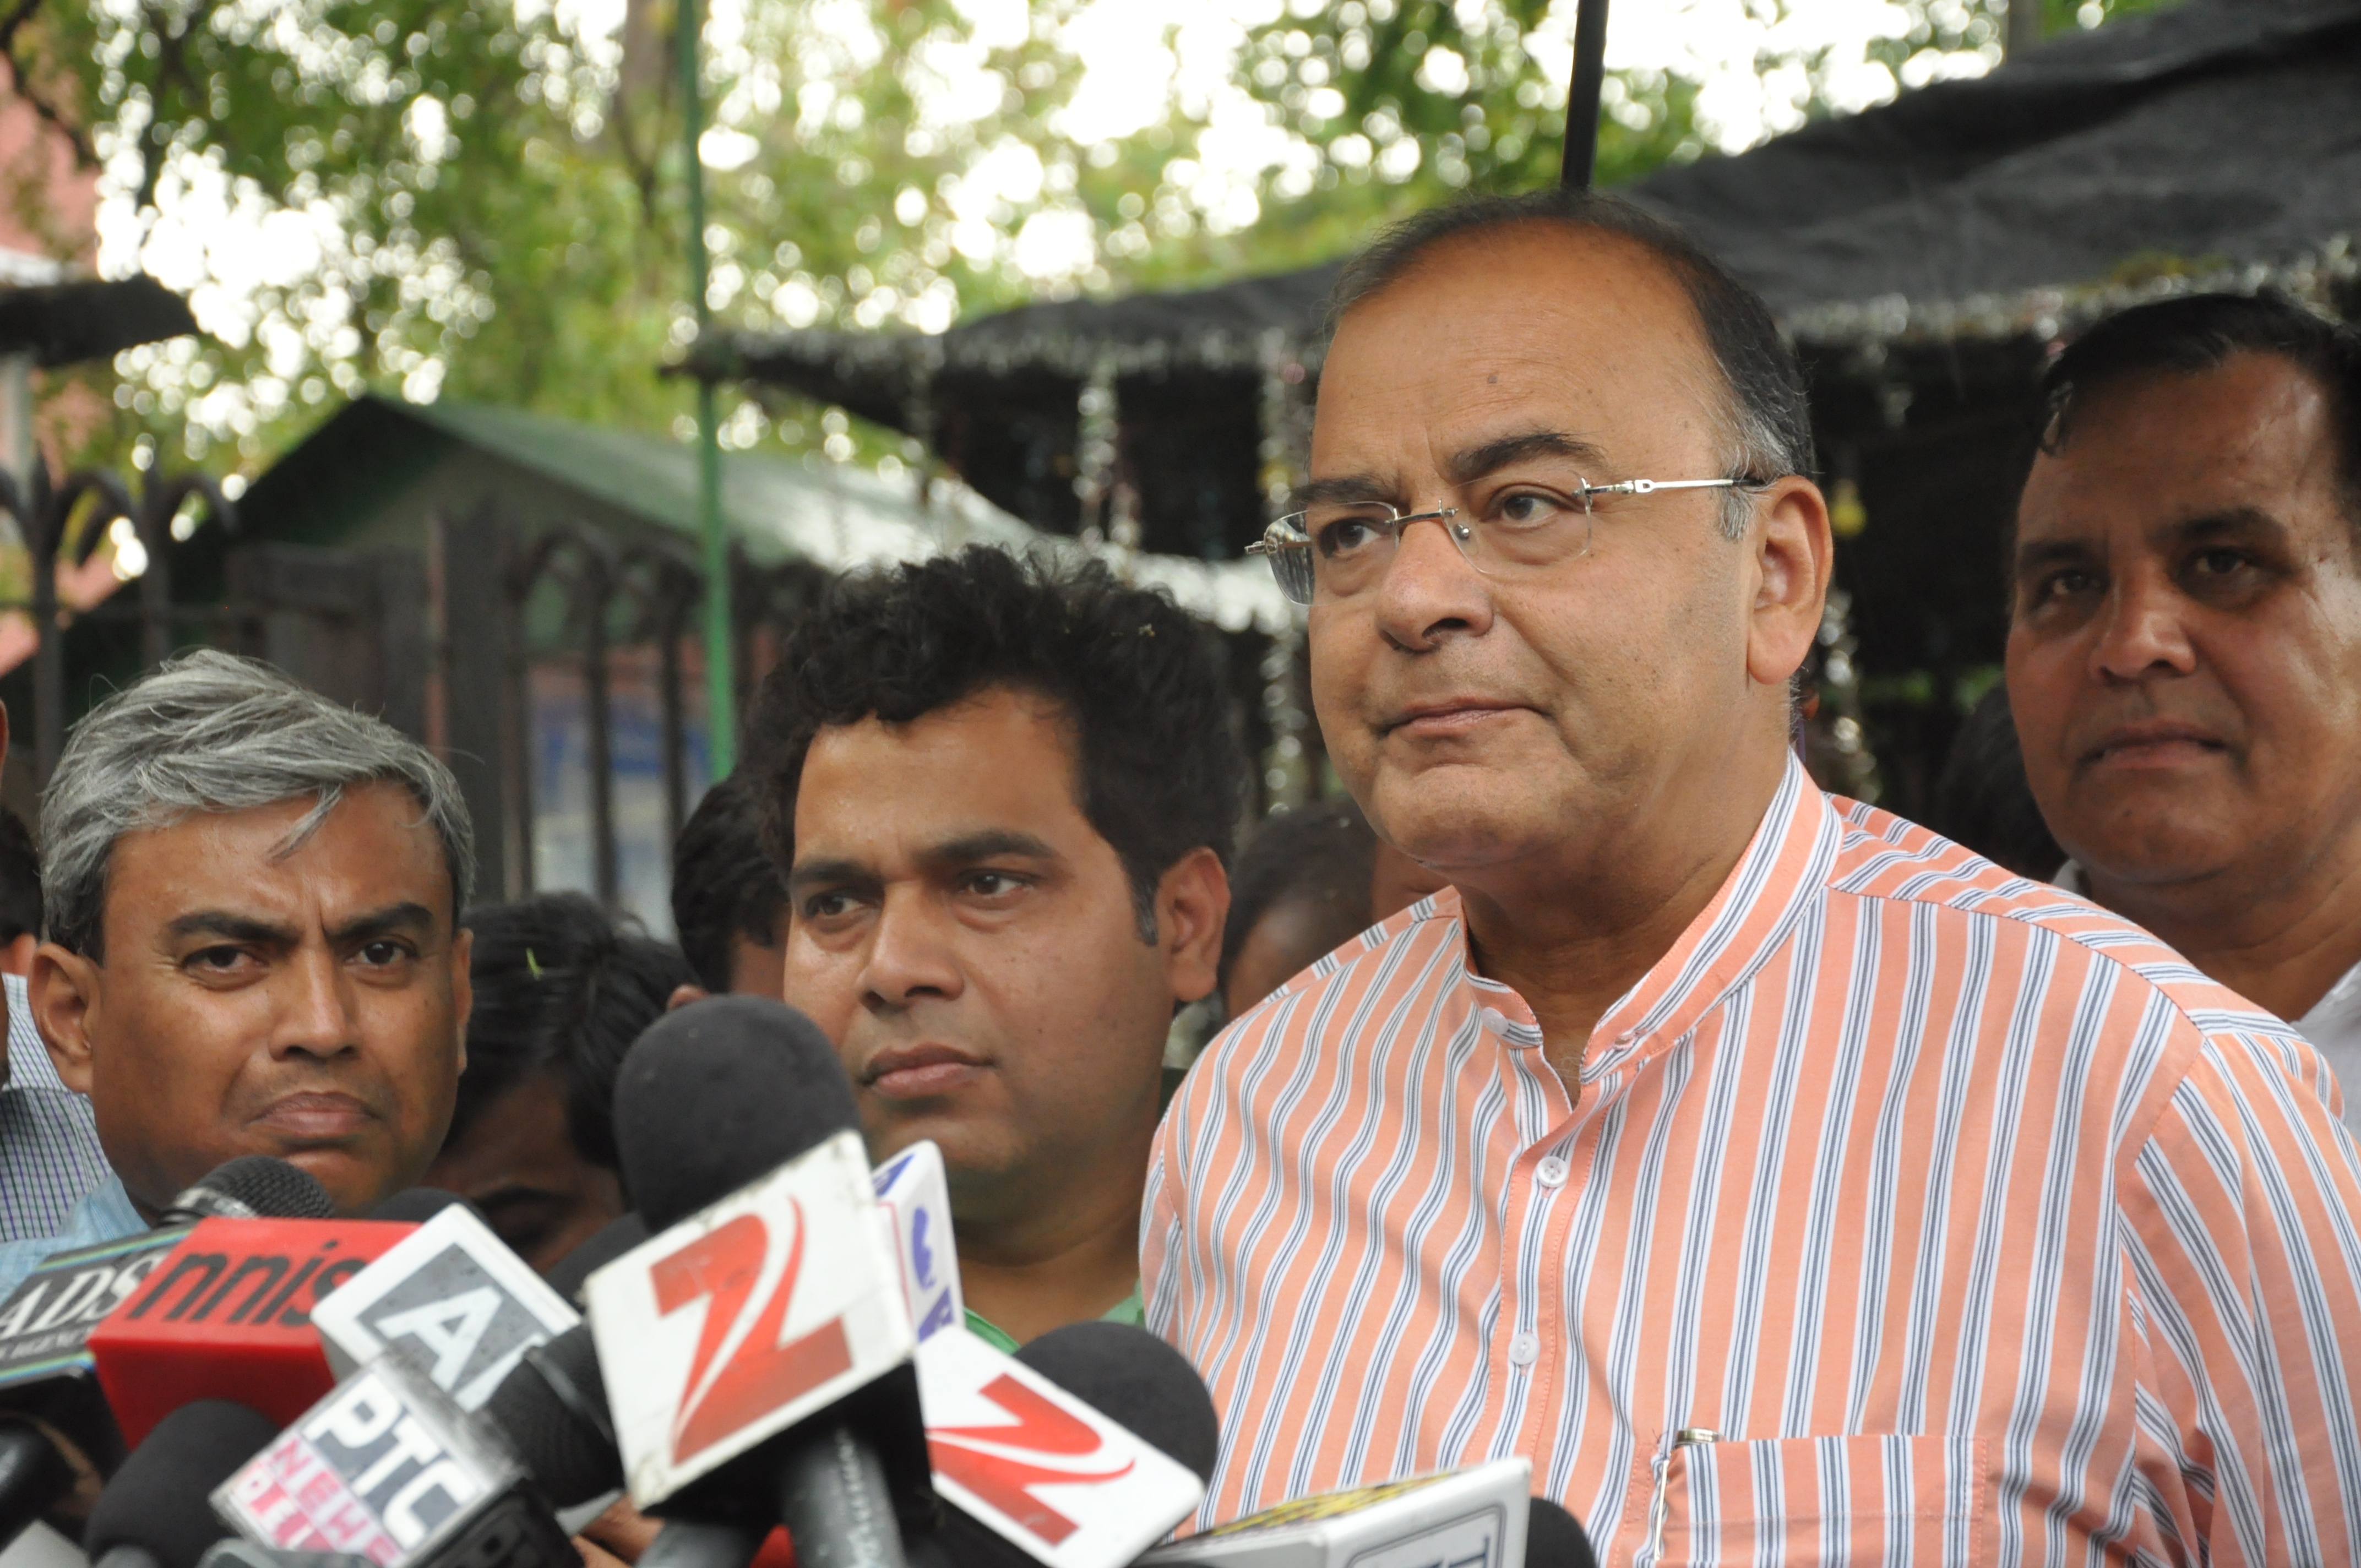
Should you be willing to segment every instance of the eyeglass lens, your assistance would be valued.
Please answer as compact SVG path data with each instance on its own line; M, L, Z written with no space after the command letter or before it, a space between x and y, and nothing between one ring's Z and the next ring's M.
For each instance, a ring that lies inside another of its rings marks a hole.
M1549 566L1584 554L1589 546L1591 518L1582 488L1572 494L1531 485L1482 493L1462 492L1453 497L1453 506L1433 511L1404 514L1382 503L1323 503L1286 520L1304 543L1272 554L1272 566L1283 591L1297 604L1326 603L1349 598L1372 589L1389 568L1406 529L1430 521L1438 524L1476 570L1492 576Z

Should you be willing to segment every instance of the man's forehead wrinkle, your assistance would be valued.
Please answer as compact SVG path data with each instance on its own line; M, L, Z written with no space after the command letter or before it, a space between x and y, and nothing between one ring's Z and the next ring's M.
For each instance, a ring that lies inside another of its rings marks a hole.
M985 828L951 834L919 848L916 854L924 864L953 864L1006 856L1018 856L1048 860L1062 859L1056 848L1032 833L1002 828Z
M261 916L220 909L203 909L182 914L166 924L166 935L175 938L209 934L244 939L293 943L301 938L296 927Z
M1464 483L1490 475L1514 464L1539 456L1556 456L1595 466L1604 460L1604 451L1595 443L1558 430L1530 429L1457 447L1439 459L1443 473L1455 482Z
M1293 499L1299 506L1321 502L1382 502L1394 500L1404 488L1399 477L1385 477L1370 470L1313 478L1295 489Z
M879 874L866 861L855 856L838 854L800 856L790 869L787 879L791 885L800 886L821 883L875 882Z

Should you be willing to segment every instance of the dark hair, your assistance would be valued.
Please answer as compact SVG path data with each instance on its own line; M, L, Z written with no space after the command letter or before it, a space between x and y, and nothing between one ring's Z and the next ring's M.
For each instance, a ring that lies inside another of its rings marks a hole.
M467 1029L467 1065L459 1079L450 1138L459 1137L494 1100L537 1070L554 1072L565 1086L568 1136L583 1158L609 1168L618 1168L612 1106L616 1077L624 1055L644 1028L664 1013L673 991L696 978L676 949L646 937L580 894L556 893L472 910L466 923L475 935L470 971L475 1001Z
M1405 277L1427 253L1446 241L1525 225L1549 225L1615 235L1638 243L1665 267L1686 295L1704 339L1726 385L1731 476L1763 482L1816 469L1812 427L1802 372L1766 302L1674 225L1620 197L1554 186L1529 192L1472 196L1417 214L1389 227L1345 265L1332 293L1326 323L1330 334L1355 306ZM1725 491L1724 532L1734 538L1742 531L1748 511L1743 491Z
M43 931L43 901L38 856L30 833L22 817L11 808L0 806L0 943L11 942L27 932L38 937Z
M1926 826L2015 873L2044 882L2053 877L2067 857L2051 835L2029 785L2004 682L1996 681L1972 708L1954 738L1935 784Z
M1342 798L1269 817L1257 828L1239 856L1219 963L1220 987L1225 989L1239 952L1255 926L1272 910L1295 905L1308 905L1322 913L1321 934L1329 937L1323 952L1342 944L1369 926L1377 840L1355 804Z
M2043 452L2057 454L2070 437L2078 403L2092 392L2145 375L2198 375L2218 367L2233 354L2243 351L2280 356L2314 379L2329 400L2347 510L2361 524L2361 331L2327 320L2275 290L2250 295L2202 292L2125 309L2093 324L2059 356L2041 378L2038 445Z
M1164 872L1192 850L1210 846L1226 863L1246 783L1244 758L1230 718L1214 634L1161 594L1124 585L1096 561L1068 567L977 545L953 555L840 577L789 636L761 691L750 724L764 846L782 870L791 862L795 806L805 758L818 729L875 718L904 724L992 687L1034 692L1058 704L1073 730L1079 807L1125 864L1144 940L1155 940L1154 896Z
M764 853L760 836L758 796L743 770L712 785L679 832L673 851L671 904L678 942L700 985L717 994L730 991L735 942L741 938L766 947L777 945L785 891L777 870Z

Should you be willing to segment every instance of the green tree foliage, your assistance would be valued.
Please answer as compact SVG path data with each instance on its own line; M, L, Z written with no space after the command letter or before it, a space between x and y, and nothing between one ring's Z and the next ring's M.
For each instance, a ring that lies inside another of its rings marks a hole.
M112 253L135 250L191 297L213 336L131 351L93 382L118 412L89 443L107 461L159 442L217 470L259 468L340 397L364 389L502 402L600 422L678 429L686 389L656 374L690 335L682 247L684 168L670 0L625 0L621 26L592 25L580 0L0 0L0 45L24 90L64 127L115 194ZM1329 258L1382 220L1467 186L1527 187L1556 177L1573 1L1427 0L1277 0L1237 57L1238 79L1284 144L1258 169L1214 170L1203 106L1169 104L1135 134L1085 148L1063 131L1083 70L1071 42L1083 0L1037 0L1018 29L988 37L950 0L743 0L717 6L705 44L710 305L734 325L932 328L1045 293L1170 286ZM1609 82L1599 167L1609 185L1714 146L1695 82L1670 70L1619 70ZM1894 81L1995 46L1999 0L1897 0L1895 29L1870 51ZM857 432L786 410L777 423L750 401L730 414L724 439L853 450ZM1827 60L1765 56L1806 114L1828 103ZM2051 28L2084 26L2158 0L2045 0ZM1788 0L1749 0L1766 26L1784 16Z
M1574 5L1534 0L1290 0L1282 14L1251 34L1238 67L1250 90L1317 155L1307 168L1284 170L1276 180L1286 214L1261 249L1303 261L1334 255L1376 223L1431 205L1461 189L1521 190L1553 182L1560 176ZM1870 41L1860 61L1839 61L1830 49L1783 46L1779 27L1796 8L1792 0L1751 0L1744 10L1765 36L1752 67L1764 78L1789 82L1797 119L1831 113L1839 65L1855 66L1843 93L1858 105L1965 69L1982 70L1998 61L2008 0L1917 0L1888 6L1888 31ZM1699 123L1699 82L1665 69L1611 70L1604 82L1595 181L1604 189L1625 183L1668 161L1686 161L1709 150L1713 127ZM2171 0L2044 0L2044 34L2092 27Z

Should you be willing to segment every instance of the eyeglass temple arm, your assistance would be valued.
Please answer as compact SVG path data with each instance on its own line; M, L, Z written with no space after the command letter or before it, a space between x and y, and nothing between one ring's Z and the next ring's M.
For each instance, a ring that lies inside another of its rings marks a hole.
M1637 479L1611 484L1587 487L1592 493L1644 495L1659 490L1744 487L1755 481L1730 478L1670 481Z

